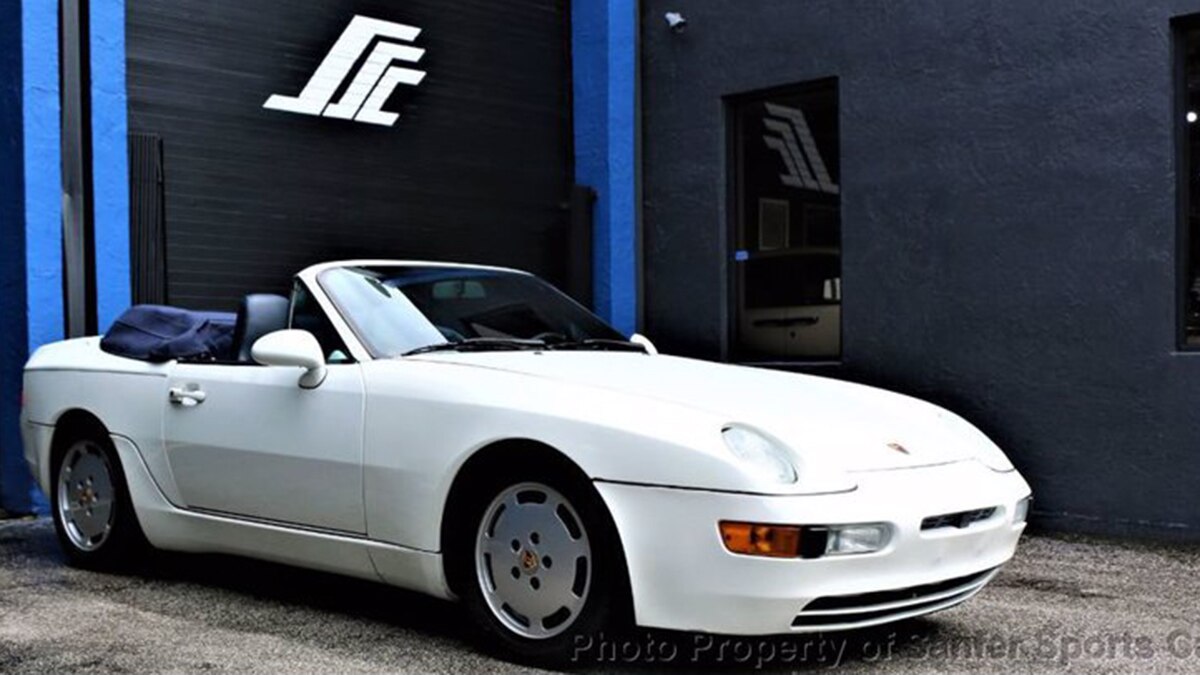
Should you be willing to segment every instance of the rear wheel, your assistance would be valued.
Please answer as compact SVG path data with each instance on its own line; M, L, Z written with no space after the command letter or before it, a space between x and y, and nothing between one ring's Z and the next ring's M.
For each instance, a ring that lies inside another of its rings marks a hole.
M53 471L52 511L57 534L70 563L76 566L91 569L114 569L128 564L147 545L132 507L123 473L112 444L106 434L90 431L73 435L56 450Z
M627 593L618 542L602 502L587 480L575 480L545 471L519 478L494 478L475 496L473 507L457 539L453 561L458 589L473 619L490 646L517 660L541 664L569 664L578 642L611 626Z

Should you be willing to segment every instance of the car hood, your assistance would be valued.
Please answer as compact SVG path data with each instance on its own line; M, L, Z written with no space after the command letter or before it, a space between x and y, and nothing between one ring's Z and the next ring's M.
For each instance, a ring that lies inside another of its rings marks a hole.
M514 352L439 353L408 357L450 365L497 370L602 389L702 410L723 420L755 427L783 441L802 457L826 462L846 472L908 468L960 461L975 456L971 440L947 421L951 414L929 403L883 390L827 378L669 356L614 352Z

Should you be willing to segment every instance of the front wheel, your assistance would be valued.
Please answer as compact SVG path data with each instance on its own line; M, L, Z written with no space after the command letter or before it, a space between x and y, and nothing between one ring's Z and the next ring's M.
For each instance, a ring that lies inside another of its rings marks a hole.
M608 627L615 617L626 587L618 542L604 506L589 483L550 476L516 480L496 480L480 495L469 521L470 548L460 545L460 587L469 611L491 645L515 659L541 664L568 664L580 640L585 640Z
M128 564L137 552L146 547L145 540L133 510L122 471L111 442L104 433L78 434L56 451L53 472L52 512L57 535L70 563L76 566L91 569L114 569Z

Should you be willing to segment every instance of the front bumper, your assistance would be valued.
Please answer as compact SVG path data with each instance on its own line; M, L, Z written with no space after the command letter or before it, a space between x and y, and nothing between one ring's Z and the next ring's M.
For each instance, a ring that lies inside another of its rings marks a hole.
M759 496L623 484L597 481L596 486L610 510L622 540L629 569L636 623L646 627L742 635L757 635L839 630L869 626L936 611L957 604L977 593L1013 554L1025 523L1013 523L1014 506L1031 491L1018 472L996 473L973 460L934 467L857 473L858 489L851 492L806 496ZM755 557L728 553L721 540L717 524L722 520L778 524L819 525L886 522L892 526L892 537L884 549L873 553L808 559ZM920 528L926 517L996 506L994 515L964 527Z

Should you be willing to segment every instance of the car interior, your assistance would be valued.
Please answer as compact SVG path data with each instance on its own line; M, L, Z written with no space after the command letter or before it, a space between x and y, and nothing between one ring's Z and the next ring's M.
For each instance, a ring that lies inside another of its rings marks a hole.
M250 294L243 297L239 304L234 327L232 352L233 360L240 363L254 363L251 352L254 342L269 333L287 328L289 323L290 303L289 299L279 295L269 294Z

